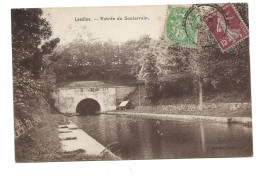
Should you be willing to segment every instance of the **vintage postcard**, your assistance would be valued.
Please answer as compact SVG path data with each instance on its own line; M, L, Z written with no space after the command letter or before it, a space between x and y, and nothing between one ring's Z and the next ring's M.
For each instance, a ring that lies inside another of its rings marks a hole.
M14 124L15 156L16 162L82 161L91 160L120 160L231 157L253 157L251 101L249 43L248 3L224 3L222 4L198 4L147 6L97 7L43 8L11 9L14 110Z

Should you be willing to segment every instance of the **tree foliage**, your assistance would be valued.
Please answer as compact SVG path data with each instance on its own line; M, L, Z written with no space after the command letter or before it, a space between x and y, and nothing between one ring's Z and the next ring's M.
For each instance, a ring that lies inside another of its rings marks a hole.
M97 80L117 82L121 83L123 81L127 82L141 80L145 83L147 93L145 96L154 100L159 99L154 95L158 95L163 97L180 96L188 94L197 94L201 102L204 95L214 92L221 92L237 90L250 98L249 43L248 37L242 41L231 49L223 53L209 30L201 18L199 18L199 31L196 43L196 48L187 48L176 45L167 45L161 40L153 40L147 35L142 36L137 40L130 40L123 43L117 43L110 41L103 42L90 40L91 41L76 40L68 44L57 47L50 55L46 50L50 45L42 45L41 52L48 54L43 58L44 63L42 67L44 71L44 75L50 78L49 82L77 81L82 80ZM247 25L248 25L246 4L235 4L236 8Z
M12 27L12 47L13 69L14 102L15 114L19 114L19 116L26 116L31 109L32 108L37 106L38 101L37 97L43 94L43 80L40 79L40 76L43 70L42 68L43 64L43 56L51 53L56 46L59 41L59 39L48 40L51 36L52 33L50 23L41 17L43 13L41 9L14 9L11 11Z
M150 39L148 36L144 36L137 40L131 40L121 44L116 43L111 41L103 42L95 41L97 42L79 40L75 40L70 43L56 48L55 50L46 60L52 61L46 65L46 68L52 70L55 74L57 78L57 82L71 81L86 80L101 80L105 81L109 80L116 81L130 81L135 79L141 68L139 64L138 56L138 52L143 48L148 47Z

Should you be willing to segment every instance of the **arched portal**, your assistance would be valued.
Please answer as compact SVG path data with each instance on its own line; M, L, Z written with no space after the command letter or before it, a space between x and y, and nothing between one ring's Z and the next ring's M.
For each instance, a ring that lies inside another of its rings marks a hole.
M81 115L93 114L100 113L101 107L100 109L100 105L96 100L89 98L85 99L83 99L83 100L79 102L76 108L76 113L79 113Z

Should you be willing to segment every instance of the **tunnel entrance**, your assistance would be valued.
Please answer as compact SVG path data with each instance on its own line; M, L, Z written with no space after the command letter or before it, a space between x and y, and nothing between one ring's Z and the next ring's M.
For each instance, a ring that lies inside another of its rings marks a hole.
M86 99L85 99L79 102L76 108L76 113L80 113L78 114L80 115L95 114L100 113L100 108L101 110L99 103L97 101L93 99L88 98Z

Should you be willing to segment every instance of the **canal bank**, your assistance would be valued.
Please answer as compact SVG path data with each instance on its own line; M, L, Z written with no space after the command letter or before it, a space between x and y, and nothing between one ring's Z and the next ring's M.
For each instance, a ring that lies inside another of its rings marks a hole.
M62 141L65 143L70 140L65 140L62 137L59 126L62 125L66 125L68 122L67 117L61 114L55 113L57 114L52 114L48 111L44 111L40 118L40 122L35 126L17 138L15 140L15 158L16 162L36 162L71 161L99 160L113 160L119 158L114 158L107 154L106 150L102 153L98 153L92 154L87 152L83 149L79 148L75 150L64 150L62 145ZM78 130L79 138L83 138L87 136L84 134ZM92 140L92 146L101 145ZM100 150L103 150L103 147L99 147ZM92 139L88 138L88 142Z
M187 120L206 121L215 122L226 123L237 123L248 124L252 124L252 118L250 117L227 117L209 116L190 115L186 115L168 114L164 114L146 113L131 112L117 111L109 111L111 112L107 112L104 114L121 115L127 115L142 116L148 118L156 118L168 120L172 119L183 120Z
M109 159L113 159L120 160L121 158L115 155L101 144L81 129L78 128L73 122L69 120L69 123L65 125L60 125L59 128L59 138L61 139L60 143L61 141L62 150L66 152L70 152L84 150L86 155L91 156L96 156L100 157L105 156Z

